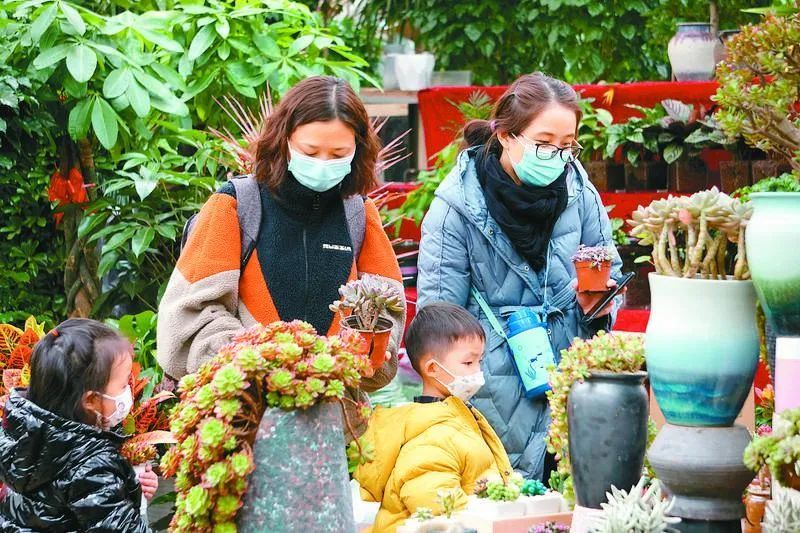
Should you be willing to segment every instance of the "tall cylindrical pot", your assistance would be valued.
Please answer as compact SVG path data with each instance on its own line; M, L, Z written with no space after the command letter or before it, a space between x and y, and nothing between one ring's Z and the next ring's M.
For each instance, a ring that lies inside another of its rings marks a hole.
M306 410L285 411L275 408L267 408L258 428L253 448L256 467L249 479L244 504L237 518L239 531L257 533L272 531L329 531L355 533L355 525L346 456L341 406L335 403L320 403Z
M800 336L800 193L757 193L750 195L754 210L746 231L746 246L748 262L753 280L762 306L776 336Z
M652 388L660 408L668 423L686 426L731 426L738 415L750 391L758 362L759 350L759 337L756 321L756 296L752 281L690 279L650 274L651 310L645 341L647 368Z
M777 339L774 362L771 368L774 373L776 412L800 406L800 391L796 385L797 374L800 370L800 245L800 193L777 192L773 193L756 193L751 195L754 211L746 232L746 243L748 262L757 293L765 313L770 331Z
M641 476L647 442L647 431L649 411L648 396L643 384L647 372L628 373L594 372L583 382L576 382L572 387L568 400L569 454L577 505L597 509L606 501L606 494L614 486L625 491L636 485Z
M707 81L713 79L716 64L715 55L715 49L719 43L718 39L711 31L711 25L707 23L683 23L678 25L676 33L668 43L668 53L673 73L678 81Z

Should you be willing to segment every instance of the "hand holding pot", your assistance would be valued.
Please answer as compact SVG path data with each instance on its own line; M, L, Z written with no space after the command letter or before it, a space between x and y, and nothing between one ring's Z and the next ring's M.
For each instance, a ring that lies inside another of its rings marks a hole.
M158 488L158 477L152 469L151 465L147 464L145 467L145 471L140 473L138 477L144 497L149 501L153 498Z
M371 365L362 373L363 377L369 378L374 376L375 372L381 365L377 368ZM387 349L384 356L384 362L390 361L392 357L391 353Z
M604 298L606 294L605 292L577 292L576 299L584 314L590 313L594 306ZM613 309L613 299L607 306L598 313L597 318L608 315ZM613 290L618 285L615 279L610 279L607 283L608 290ZM577 290L578 283L577 280L573 280L572 285ZM620 293L620 295L627 293L627 287L624 287Z

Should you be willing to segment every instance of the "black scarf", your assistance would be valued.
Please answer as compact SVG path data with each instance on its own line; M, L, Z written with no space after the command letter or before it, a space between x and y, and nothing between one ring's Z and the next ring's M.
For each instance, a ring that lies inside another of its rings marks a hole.
M567 181L567 169L552 183L545 187L538 187L525 184L517 185L502 167L496 155L492 153L486 153L480 149L476 161L476 169L489 212L512 243L517 252L528 262L535 271L539 271L545 266L548 246L556 222L566 207L568 198Z

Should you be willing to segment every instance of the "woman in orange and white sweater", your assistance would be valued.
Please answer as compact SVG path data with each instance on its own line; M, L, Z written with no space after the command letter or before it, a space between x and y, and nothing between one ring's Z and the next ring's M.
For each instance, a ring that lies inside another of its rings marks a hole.
M229 181L206 202L199 214L160 303L158 327L158 359L167 374L176 379L195 371L243 328L278 321L305 320L314 326L320 334L335 335L340 326L328 305L339 298L339 286L364 275L378 276L403 292L399 266L375 205L368 198L359 212L361 220L348 220L346 203L358 201L376 185L375 169L380 145L361 100L344 80L320 75L306 79L290 90L270 115L255 149L255 176L260 197L261 219L251 255L242 262L242 240L235 187ZM373 392L388 384L396 374L398 351L405 319L404 312L392 317L394 326L385 364L362 381L362 391L349 391L354 400L365 401L364 392ZM362 225L363 243L354 243L351 236L352 224Z

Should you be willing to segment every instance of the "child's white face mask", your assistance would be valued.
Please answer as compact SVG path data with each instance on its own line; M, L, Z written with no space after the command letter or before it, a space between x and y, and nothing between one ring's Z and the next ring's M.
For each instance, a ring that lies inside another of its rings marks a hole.
M102 393L98 393L105 398L114 402L115 406L115 410L110 416L105 416L98 412L95 413L97 418L97 425L107 430L121 424L130 412L133 406L133 399L130 385L127 385L123 391L118 396L110 396Z
M433 361L454 379L450 384L445 384L437 379L440 384L446 388L451 395L460 399L466 403L482 388L485 383L485 379L482 371L462 376L455 376L437 361Z

